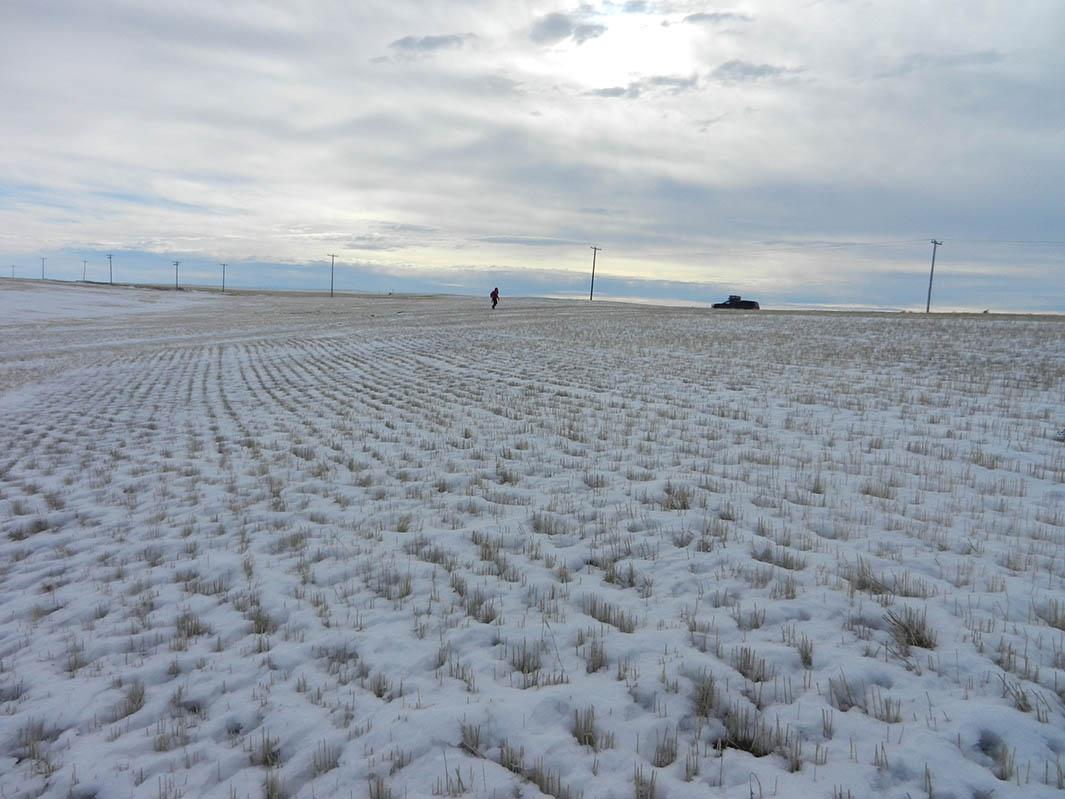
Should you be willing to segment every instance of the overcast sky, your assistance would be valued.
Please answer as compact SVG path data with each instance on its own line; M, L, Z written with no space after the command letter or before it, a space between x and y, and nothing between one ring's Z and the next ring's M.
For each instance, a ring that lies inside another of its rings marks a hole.
M941 239L935 298L943 307L1065 311L1065 1L1053 0L739 0L733 4L675 1L566 3L477 0L318 2L68 2L3 0L0 20L0 258L31 277L45 255L52 277L80 277L83 257L102 278L105 252L118 252L122 279L166 279L169 261L182 258L190 279L216 280L217 261L228 261L236 284L320 287L330 252L338 254L338 282L345 288L441 289L551 294L586 293L592 244L597 244L604 291L615 296L706 300L736 292L772 303L924 308L932 236Z

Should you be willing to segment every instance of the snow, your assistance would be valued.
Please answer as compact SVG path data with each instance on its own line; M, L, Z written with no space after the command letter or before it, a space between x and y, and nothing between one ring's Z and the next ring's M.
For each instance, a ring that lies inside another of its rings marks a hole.
M481 300L450 298L197 297L43 286L0 296L26 323L5 327L0 372L0 796L180 797L652 796L684 797L1035 797L1059 795L1065 780L1065 448L1055 437L1064 426L1065 324L1061 319L735 313L619 304L506 299L495 313Z
M113 318L120 315L163 312L188 308L207 299L206 295L186 291L178 292L128 287L112 287L47 283L33 281L5 279L0 281L0 328L14 324L43 321Z

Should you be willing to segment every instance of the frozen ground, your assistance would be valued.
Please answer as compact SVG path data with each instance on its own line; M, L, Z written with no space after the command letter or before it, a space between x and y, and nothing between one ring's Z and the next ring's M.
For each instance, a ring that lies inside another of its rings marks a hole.
M1065 785L1065 455L1065 319L716 313L698 310L507 300L494 315L482 301L258 297L151 306L89 322L3 326L0 348L0 796L151 797L646 797L1056 797Z
M196 292L171 292L122 286L111 287L88 285L78 285L7 279L0 281L0 335L8 325L47 321L95 319L108 319L129 314L169 311L186 308L209 297Z

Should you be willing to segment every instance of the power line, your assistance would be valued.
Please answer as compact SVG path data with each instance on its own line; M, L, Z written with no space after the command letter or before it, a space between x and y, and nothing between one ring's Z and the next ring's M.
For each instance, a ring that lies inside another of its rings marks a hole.
M969 243L992 244L1024 245L1047 246L1065 246L1065 240L1020 240L998 239L947 239L952 243Z
M863 247L895 246L920 243L925 239L901 239L899 240L864 241L840 241L836 242L828 241L795 242L781 246L767 245L759 248L764 251L799 251L809 249L843 249Z

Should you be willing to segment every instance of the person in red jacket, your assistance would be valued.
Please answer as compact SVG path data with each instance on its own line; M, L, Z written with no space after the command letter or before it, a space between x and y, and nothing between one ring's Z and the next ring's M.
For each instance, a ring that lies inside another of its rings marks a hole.
M490 297L492 301L492 309L495 309L498 303L499 297L499 291L498 287L492 289L492 292L490 293Z

